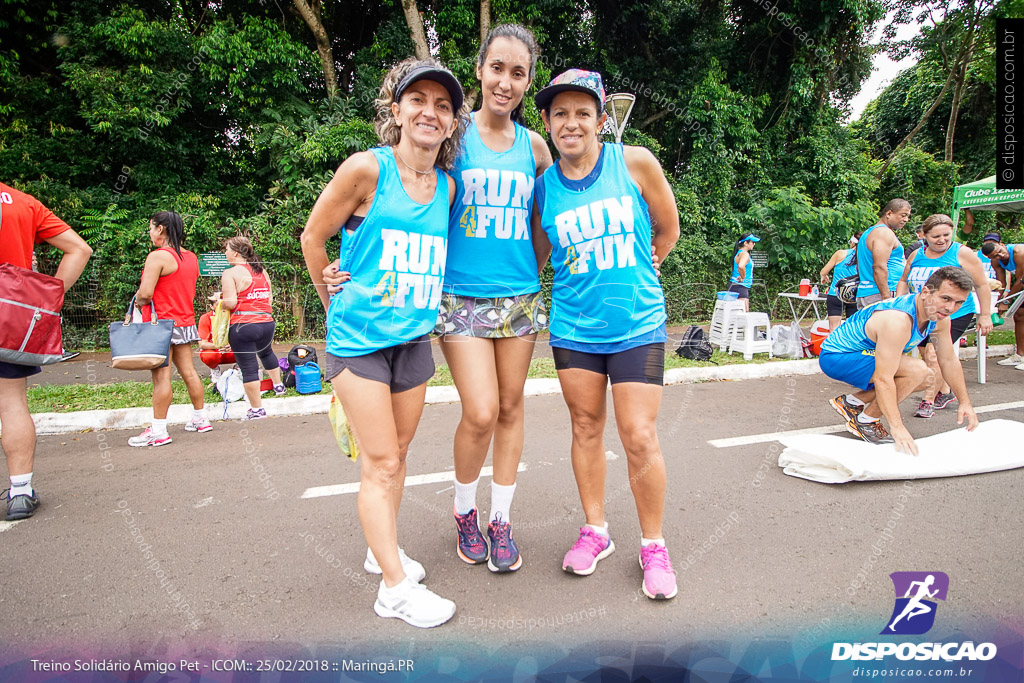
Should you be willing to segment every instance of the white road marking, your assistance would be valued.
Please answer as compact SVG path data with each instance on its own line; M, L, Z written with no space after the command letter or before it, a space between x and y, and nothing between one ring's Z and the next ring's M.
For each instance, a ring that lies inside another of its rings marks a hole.
M605 454L606 460L611 461L617 460L619 457L617 454L612 451L608 450Z
M811 434L823 434L840 433L845 431L845 425L834 425L786 431L765 433L745 436L708 440L709 444L717 448L724 448L776 441L788 436ZM975 407L975 412L979 414L1024 408L1024 401L1011 402ZM948 410L955 414L955 406L950 406Z
M26 520L18 520L16 521L10 521L12 522L4 521L0 521L0 532L6 531L18 524Z
M837 433L845 431L845 425L837 426L833 425L780 432L775 432L720 439L708 440L709 444L717 448L724 448L761 443L780 440L780 438L787 436L809 434L824 434Z
M300 498L312 498L353 493L358 493L360 486L360 481L350 483L309 488L302 494ZM426 474L406 476L405 487L431 483L450 482L454 475L452 471L446 471ZM493 475L493 468L488 466L481 469L480 476L489 477ZM527 463L520 463L517 472L524 472L527 468Z

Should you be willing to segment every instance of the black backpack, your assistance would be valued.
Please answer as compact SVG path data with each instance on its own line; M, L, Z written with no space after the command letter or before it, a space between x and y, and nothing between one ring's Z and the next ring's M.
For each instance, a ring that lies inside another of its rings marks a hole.
M702 361L709 361L713 354L713 348L707 336L700 326L690 325L684 333L680 344L676 351L676 354L688 359Z
M311 362L317 363L317 353L315 348L302 344L292 347L287 356L288 369L285 371L283 382L286 387L295 388L295 367Z

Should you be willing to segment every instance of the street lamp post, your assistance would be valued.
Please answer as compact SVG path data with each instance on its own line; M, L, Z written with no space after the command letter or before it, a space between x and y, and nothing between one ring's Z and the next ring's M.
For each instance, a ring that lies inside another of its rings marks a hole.
M617 143L621 143L623 134L626 128L631 111L635 103L635 95L628 93L614 93L609 96L606 106L606 110L609 116L609 121L611 129Z

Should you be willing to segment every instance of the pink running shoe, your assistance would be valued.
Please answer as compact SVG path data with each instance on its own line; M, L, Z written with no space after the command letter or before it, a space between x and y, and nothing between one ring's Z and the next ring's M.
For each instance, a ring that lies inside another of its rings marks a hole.
M166 433L157 436L152 427L148 427L139 435L128 439L129 447L163 446L172 442L172 438Z
M562 568L568 573L582 575L590 575L595 571L598 561L610 555L614 550L614 544L609 537L595 532L585 525L580 530L578 539L564 558Z
M642 585L642 590L647 597L658 600L671 599L677 594L676 576L671 563L666 547L655 543L652 543L641 548L639 559L640 565L644 573L644 579Z

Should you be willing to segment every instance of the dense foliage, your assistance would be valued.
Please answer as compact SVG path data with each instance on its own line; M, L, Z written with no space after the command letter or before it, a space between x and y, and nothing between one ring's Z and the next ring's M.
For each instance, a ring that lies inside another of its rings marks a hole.
M320 190L346 155L373 145L372 101L384 70L415 50L400 2L327 1L317 8L337 67L337 93L330 98L314 35L293 4L228 1L4 0L0 54L0 178L37 196L96 247L96 258L70 297L73 321L86 328L113 317L128 302L147 250L146 223L153 211L171 208L186 216L188 246L197 252L215 250L222 239L241 230L251 236L274 277L279 336L316 335L324 317L303 268L297 237ZM544 50L534 89L570 65L602 71L609 92L626 91L638 96L625 142L649 146L661 160L678 199L683 239L662 270L672 319L706 313L709 300L726 282L733 241L746 230L760 233L770 261L754 306L766 308L765 297L815 272L852 231L868 226L881 203L899 194L915 202L915 218L948 209L953 185L994 173L991 153L994 109L991 16L986 17L976 55L966 73L952 162L942 157L950 106L940 107L878 179L882 163L932 102L944 79L934 42L918 41L918 65L899 76L854 126L847 125L848 103L870 71L869 36L888 8L881 0L810 0L526 1L492 0L492 22L515 21L532 26ZM418 3L431 50L452 68L471 92L480 32L478 0L435 0ZM526 120L542 129L531 99Z

